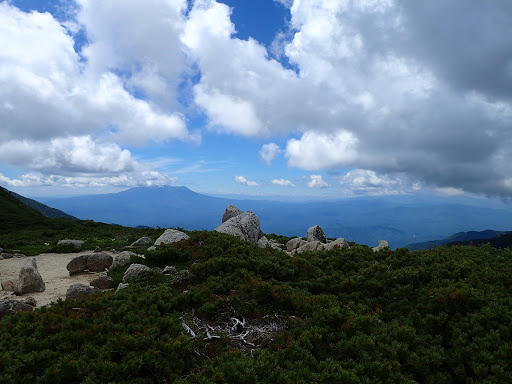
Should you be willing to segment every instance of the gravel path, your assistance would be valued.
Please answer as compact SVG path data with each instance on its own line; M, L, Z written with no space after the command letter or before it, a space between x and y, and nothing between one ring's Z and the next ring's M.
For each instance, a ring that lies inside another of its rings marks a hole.
M75 257L85 254L91 254L92 250L79 253L60 254L50 253L42 254L35 256L38 270L41 275L46 286L46 291L38 293L32 293L20 296L16 296L11 292L5 291L0 289L0 300L5 299L10 299L23 300L29 296L35 298L38 307L48 304L60 298L65 298L66 292L70 285L77 283L82 283L87 285L99 274L91 272L70 276L66 268L69 261ZM24 257L19 258L15 258L0 260L0 282L17 279L20 270L28 258Z

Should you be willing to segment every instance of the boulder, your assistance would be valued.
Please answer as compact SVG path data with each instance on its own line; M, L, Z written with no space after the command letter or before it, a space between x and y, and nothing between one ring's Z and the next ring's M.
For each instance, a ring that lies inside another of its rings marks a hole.
M270 243L268 239L264 236L258 240L257 244L259 248L267 248L265 247L270 246Z
M231 218L226 221L216 228L215 231L232 235L240 237L240 239L256 244L258 241L260 233L260 223L259 219L255 213L249 211L236 216Z
M144 265L140 264L131 264L126 271L123 277L122 282L125 283L131 280L136 278L142 273L147 271L151 271L152 270L148 267Z
M57 245L60 246L60 245L64 246L68 246L73 248L77 250L82 250L84 246L84 241L80 240L64 239L59 241L58 241Z
M284 246L279 242L275 240L270 240L269 243L270 247L274 249L281 250L283 250Z
M7 280L2 282L1 285L1 286L4 291L8 291L13 292L16 290L16 285L17 287L18 280L14 279L16 280Z
M232 218L242 214L244 212L240 210L240 209L233 205L229 205L226 209L223 215L222 219L222 223Z
M190 238L188 235L180 231L172 229L166 229L164 233L155 241L154 245L167 244L173 244L180 241L185 240Z
M107 254L102 252L103 253L95 253L89 256L86 263L87 269L92 272L101 272L106 270L112 265L113 261L113 257Z
M99 289L94 287L88 286L84 284L80 283L76 283L74 284L73 284L67 289L66 294L66 299L77 299L81 297L89 295L93 293L99 292Z
M101 276L91 281L90 284L92 286L102 290L107 289L113 288L114 286L114 281L111 277L107 276Z
M337 248L341 248L339 249L346 248L350 248L348 243L346 239L342 238L339 238L334 241L330 242L324 246L324 249L327 250L331 250Z
M323 251L324 249L324 244L319 241L310 241L305 244L297 249L295 253L301 253L306 251L310 251L314 252Z
M327 243L327 240L325 235L324 232L320 226L316 225L314 226L309 228L307 232L307 240L308 242L315 241L319 241L322 243Z
M297 237L290 240L286 243L286 247L289 252L296 250L302 246L304 246L308 242L300 238Z
M123 251L115 256L112 264L110 268L112 269L129 264L132 255L136 255L135 253L127 251Z
M0 318L5 316L12 315L16 314L20 312L25 312L32 311L33 307L30 305L21 301L13 300L2 300L0 303Z
M119 284L115 292L117 293L118 292L123 289L125 289L129 287L129 284L125 283L119 283Z
M384 249L389 248L389 245L387 241L383 240L379 240L379 245L371 249L375 252L377 252Z
M29 305L33 307L35 307L37 303L35 299L36 298L34 298L30 296L25 298L24 303Z
M23 294L37 292L41 292L45 291L45 284L38 270L35 258L31 257L26 261L25 265L21 268L16 289L16 294Z
M142 237L131 244L132 248L133 247L143 246L151 243L152 242L151 238L147 237Z
M2 260L3 259L8 259L13 258L13 254L9 253L1 253Z
M68 263L66 267L70 274L71 275L78 273L84 272L87 268L87 261L90 255L82 255L74 258Z

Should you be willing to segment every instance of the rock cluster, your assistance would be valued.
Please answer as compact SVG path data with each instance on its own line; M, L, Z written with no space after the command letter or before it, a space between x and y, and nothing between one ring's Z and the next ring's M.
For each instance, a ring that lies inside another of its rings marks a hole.
M311 226L307 231L306 240L302 238L295 238L288 241L286 245L287 252L291 255L308 251L316 252L338 248L349 248L348 242L343 238L339 238L333 241L328 241L323 230L319 225Z
M33 306L24 302L16 300L2 300L0 303L0 318L10 315L16 314L20 312L25 312L33 310Z

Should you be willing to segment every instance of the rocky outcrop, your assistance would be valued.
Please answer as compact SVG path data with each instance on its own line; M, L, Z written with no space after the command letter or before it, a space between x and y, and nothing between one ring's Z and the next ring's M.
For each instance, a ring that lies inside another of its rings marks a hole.
M113 288L115 284L113 279L109 276L101 276L91 281L90 284L92 286L102 290Z
M38 270L35 258L32 257L27 260L25 264L20 271L18 281L16 288L16 294L24 294L36 292L41 292L45 291L45 284Z
M319 225L314 225L316 226L310 227L307 231L307 241L310 242L314 241L318 241L325 244L327 241L325 234L323 230Z
M342 238L339 238L335 240L331 242L330 242L324 246L324 249L327 250L331 250L337 248L343 249L344 248L350 248L348 243L346 239Z
M164 233L155 241L154 245L167 244L173 244L180 241L189 239L190 237L186 234L180 231L173 229L166 229Z
M87 269L87 260L89 256L90 255L82 255L74 258L68 263L66 267L70 274L71 275L83 272Z
M372 248L373 251L376 252L377 252L384 249L389 248L389 245L387 241L383 240L379 240L379 242L378 246Z
M296 237L298 238L294 238L288 241L286 244L287 251L291 252L296 250L302 246L303 246L308 243L307 242L301 238Z
M260 223L259 219L255 213L249 211L236 216L231 218L226 221L216 228L215 231L232 235L237 236L241 239L249 242L255 244L257 243L260 235Z
M134 242L129 246L133 247L137 247L146 245L151 243L152 241L152 239L148 237L142 237Z
M112 264L110 268L112 269L126 265L130 263L131 256L137 255L134 252L124 251L115 256Z
M72 248L76 250L82 250L84 246L84 241L80 240L64 239L59 241L58 240L57 246L67 246Z
M71 285L66 292L66 299L77 299L84 296L90 295L90 294L99 292L99 289L94 287L88 286L84 284L78 283Z
M222 223L223 223L232 218L240 215L244 212L240 210L240 209L233 205L229 205L226 209L223 215L222 219Z
M25 312L32 311L33 307L30 305L21 301L15 300L2 300L0 303L0 318L2 318L9 315L13 315L21 312Z
M86 264L87 269L92 272L101 272L107 270L112 265L113 261L113 257L105 253L95 253L88 256Z
M125 283L138 277L142 273L147 271L151 271L152 270L148 267L144 265L140 264L131 264L124 274L122 281Z

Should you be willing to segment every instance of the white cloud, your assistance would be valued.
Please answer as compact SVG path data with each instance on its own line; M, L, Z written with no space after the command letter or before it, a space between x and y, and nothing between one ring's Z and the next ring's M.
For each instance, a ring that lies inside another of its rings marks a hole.
M245 177L236 175L234 179L238 183L245 186L254 187L259 186L259 184L258 183L254 181L250 181L245 178Z
M264 144L260 150L259 153L261 157L267 165L271 166L273 159L283 151L281 149L277 144L273 143L267 143L269 144Z
M307 186L310 188L325 188L329 187L329 184L325 181L324 181L322 176L320 175L310 175L309 177L309 181L307 182Z
M349 165L355 162L357 157L356 147L359 140L349 132L343 130L335 134L324 134L311 131L304 133L300 140L292 139L288 141L285 155L288 159L288 165L308 170L318 170Z
M380 195L400 194L408 190L413 190L412 186L408 186L401 178L384 175L378 176L376 172L369 170L357 169L347 173L347 174L339 179L341 185L349 192L357 194Z
M274 179L271 182L273 183L271 184L283 186L295 187L295 186L290 180L284 179Z

